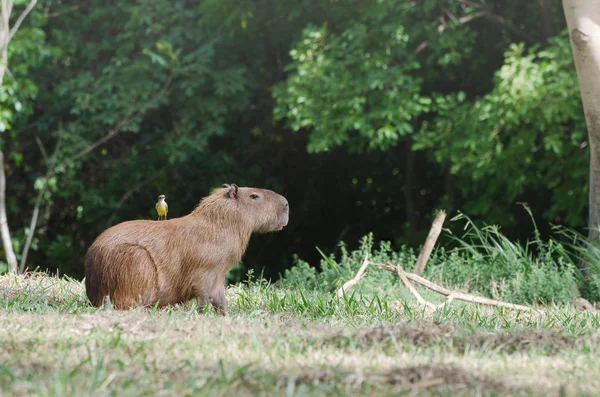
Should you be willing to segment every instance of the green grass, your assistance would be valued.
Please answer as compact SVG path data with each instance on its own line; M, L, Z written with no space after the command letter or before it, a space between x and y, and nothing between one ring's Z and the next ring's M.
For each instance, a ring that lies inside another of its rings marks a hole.
M421 395L584 395L600 393L600 367L596 364L600 349L600 316L594 312L578 312L568 306L546 306L528 314L457 302L433 312L422 308L404 290L388 291L385 298L374 295L348 295L338 300L333 294L289 287L284 288L262 282L231 286L226 291L231 312L223 317L211 312L199 315L193 302L164 309L138 309L123 311L91 307L86 299L83 284L77 281L34 274L27 277L0 276L0 391L2 396L38 395L42 396L243 395L414 395L417 391ZM435 297L423 291L425 298L435 301Z

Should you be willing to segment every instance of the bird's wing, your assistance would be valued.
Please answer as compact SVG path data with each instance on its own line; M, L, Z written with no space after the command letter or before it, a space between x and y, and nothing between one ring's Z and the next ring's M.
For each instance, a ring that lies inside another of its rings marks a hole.
M165 201L165 213L169 212L168 211L168 205Z

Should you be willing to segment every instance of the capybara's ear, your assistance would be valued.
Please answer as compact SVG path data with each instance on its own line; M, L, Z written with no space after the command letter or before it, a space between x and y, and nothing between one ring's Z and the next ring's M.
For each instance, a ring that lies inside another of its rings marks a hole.
M223 184L222 187L224 188L228 188L229 190L226 195L226 197L231 198L237 199L238 197L238 186L235 184L230 185L228 184Z

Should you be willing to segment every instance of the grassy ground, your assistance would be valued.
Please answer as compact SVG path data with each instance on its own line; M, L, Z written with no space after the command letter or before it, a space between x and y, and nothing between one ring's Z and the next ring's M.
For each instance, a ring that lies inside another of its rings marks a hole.
M352 296L338 300L332 296L296 290L283 290L261 283L231 287L226 291L231 311L225 318L210 312L200 316L192 303L161 310L112 311L108 308L96 309L89 306L81 283L37 274L28 277L0 276L0 388L2 396L41 395L45 396L240 395L415 395L587 395L600 393L600 349L599 314L590 312L579 312L567 307L544 308L544 312L518 313L456 302L435 312L425 311L409 297L400 295L397 301Z

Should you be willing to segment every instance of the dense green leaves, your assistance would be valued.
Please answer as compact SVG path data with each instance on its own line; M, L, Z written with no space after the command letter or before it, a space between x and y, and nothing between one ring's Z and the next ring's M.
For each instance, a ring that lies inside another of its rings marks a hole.
M277 189L288 197L292 208L291 224L283 233L255 238L244 261L247 267L266 268L266 276L277 276L296 252L309 261L319 258L314 246L331 251L339 240L355 241L369 232L400 245L420 243L428 229L433 209L460 210L488 223L500 223L509 237L527 237L529 230L520 219L527 214L515 203L528 201L543 233L551 222L577 227L585 223L587 152L585 128L569 46L560 5L545 2L436 0L410 1L303 0L295 2L218 0L138 0L118 3L95 0L71 4L40 1L10 46L10 72L0 90L0 142L7 155L9 225L17 248L21 248L38 193L43 190L39 222L28 263L81 276L84 251L96 235L109 225L128 219L153 218L156 195L165 193L173 216L186 215L209 189L227 182Z
M358 23L337 35L328 32L327 27L317 28L312 26L305 29L299 45L290 53L294 62L290 65L293 75L274 92L280 104L275 110L275 118L287 117L291 128L296 131L305 128L313 129L307 149L312 152L324 151L346 143L352 148L386 149L398 143L399 137L413 131L411 120L421 113L429 102L428 98L420 98L420 80L411 76L410 72L418 68L419 64L409 57L408 39L400 25L385 25L375 32L370 31L370 26Z
M476 192L470 185L462 189L469 202L468 209L471 214L493 215L499 222L504 216L501 211L495 212L496 201L513 202L528 189L551 189L548 214L563 214L572 226L585 224L581 214L586 201L568 199L573 196L585 197L588 155L586 145L586 133L578 87L567 36L562 35L551 40L550 46L544 49L534 48L525 51L523 44L510 45L506 52L504 64L495 75L495 87L489 94L469 102L464 93L435 96L433 111L436 118L423 124L420 132L415 135L415 149L426 149L437 162L449 165L452 173L460 176L471 183L486 181L486 189Z

